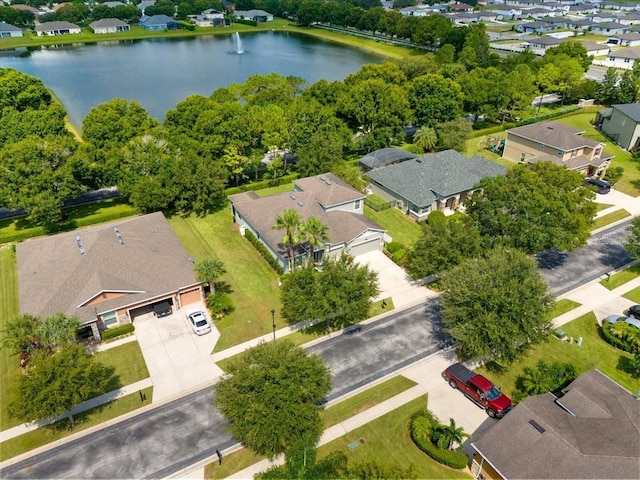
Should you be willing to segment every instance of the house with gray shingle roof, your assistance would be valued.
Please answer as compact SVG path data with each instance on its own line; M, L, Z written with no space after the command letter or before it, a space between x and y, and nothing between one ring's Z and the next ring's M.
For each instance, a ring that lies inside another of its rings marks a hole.
M123 220L21 242L16 247L20 312L43 317L59 312L79 318L83 325L91 326L95 336L99 336L99 330L131 322L143 315L152 314L154 304L167 301L177 307L199 301L203 298L202 282L196 279L192 260L161 212Z
M395 202L397 207L415 219L424 219L431 212L437 210L452 214L477 188L478 183L484 178L500 176L506 173L505 167L478 156L467 157L454 150L446 150L376 169L366 174L369 180L369 189L375 194L391 202Z
M180 28L180 23L172 18L166 15L162 14L150 16L143 15L139 21L139 25L146 30L155 31L172 30L176 30Z
M517 405L502 419L494 424L471 443L474 451L470 468L474 478L507 479L623 479L640 478L640 401L631 393L596 369L584 373L565 388L559 397L549 393L529 397Z
M5 22L0 22L0 38L18 37L22 37L23 33L21 29Z
M89 24L89 26L95 34L100 34L117 33L126 31L130 31L130 26L125 22L119 19L113 18L105 18L93 22Z
M519 127L508 130L505 146L502 157L512 161L522 163L535 163L547 161L560 165L589 177L602 177L606 171L612 157L604 153L604 143L582 137L584 132L580 130L559 122L547 121Z
M46 22L36 25L35 30L38 36L54 36L70 34L81 34L81 29L78 25L65 21L53 21L51 22Z
M306 221L311 217L315 217L328 226L328 242L314 248L314 262L321 262L323 258L337 257L344 252L353 256L382 249L385 230L363 214L364 195L332 174L326 174L295 180L292 191L260 198L252 191L229 196L234 220L243 235L246 230L251 231L266 247L286 272L290 270L291 263L298 265L307 264L310 254L310 244L305 241L294 248L294 259L290 258L288 247L283 241L283 232L273 229L277 217L283 214L284 210L293 209Z
M640 103L633 103L631 104L620 104L614 105L609 109L604 110L598 113L596 123L605 135L621 147L629 151L634 151L640 147Z
M255 9L250 9L252 10L244 11L238 10L234 11L233 16L238 19L252 20L259 23L273 21L273 14L270 13L263 10Z

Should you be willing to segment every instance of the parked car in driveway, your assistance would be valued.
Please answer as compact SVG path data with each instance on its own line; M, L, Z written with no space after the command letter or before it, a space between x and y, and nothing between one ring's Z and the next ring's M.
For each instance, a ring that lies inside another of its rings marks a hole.
M611 187L609 183L603 180L587 178L584 183L588 186L594 187L594 190L599 194L606 194L610 192Z
M625 313L630 316L632 316L636 318L640 318L640 305L636 305L638 304L631 306Z
M633 317L627 317L623 315L619 315L613 314L615 315L610 315L603 320L603 324L608 323L614 324L619 322L623 322L633 326L640 329L640 320Z
M196 309L192 309L187 311L185 315L193 330L196 335L203 335L210 332L212 328L210 323L202 310Z

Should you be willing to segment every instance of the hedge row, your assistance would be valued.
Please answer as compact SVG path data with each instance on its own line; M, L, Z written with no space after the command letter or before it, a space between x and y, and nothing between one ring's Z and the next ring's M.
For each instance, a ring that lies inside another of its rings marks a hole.
M573 105L549 113L528 118L515 122L505 122L504 124L478 130L474 131L472 135L474 138L501 132L513 128L555 118L563 117L583 109L581 106Z
M411 437L416 446L434 460L440 463L455 469L463 469L467 467L468 461L467 455L463 452L454 450L447 450L441 449L432 444L430 441L417 438L412 430Z
M118 337L124 335L134 332L134 325L131 323L128 324L120 325L120 326L105 330L101 334L102 340L104 341Z
M633 331L634 327L630 325L624 325L616 327L621 328L627 327L629 330L624 338L620 338L613 333L611 330L619 324L604 323L601 329L602 335L604 340L611 345L622 350L630 353L634 353L640 349L640 336ZM631 336L635 334L635 339Z
M235 19L235 23L238 23L252 26L256 26L259 24L256 21L248 19Z
M256 237L250 230L246 229L245 232L245 237L256 249L263 257L267 262L279 275L283 275L283 269L282 267L273 256L262 242L259 241Z

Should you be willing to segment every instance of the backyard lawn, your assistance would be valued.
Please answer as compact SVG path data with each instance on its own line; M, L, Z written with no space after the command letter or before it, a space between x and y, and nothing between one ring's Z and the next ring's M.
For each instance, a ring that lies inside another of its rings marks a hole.
M635 394L640 390L640 379L632 377L630 371L631 354L618 349L610 345L600 338L596 318L593 313L588 313L562 326L567 336L573 338L574 342L563 341L551 336L547 342L534 347L528 353L522 360L515 362L501 373L492 368L482 367L477 370L502 388L510 396L515 390L516 378L523 373L524 367L534 367L541 360L548 362L565 362L572 363L579 374L592 369L597 369L630 391ZM580 337L584 339L579 347L574 341Z
M614 186L615 189L632 196L636 197L640 195L640 163L632 158L630 153L625 151L607 139L589 123L595 118L595 113L584 113L565 117L558 119L558 121L579 129L584 131L583 137L602 142L606 144L604 152L615 156L611 162L611 167L621 167L625 170L623 176Z
M169 219L170 225L189 253L198 261L207 258L218 258L224 262L227 273L220 278L230 286L235 311L228 316L214 323L222 335L214 350L219 351L271 332L272 328L271 310L276 309L276 322L279 327L283 326L282 320L278 318L280 309L280 294L277 275L250 243L243 238L233 223L230 209L226 208L220 211L201 217L193 215L188 217L174 216Z
M365 205L364 214L371 219L387 230L388 235L392 237L393 241L397 241L408 247L412 245L421 235L421 229L419 224L396 208L389 208L380 212L376 212Z

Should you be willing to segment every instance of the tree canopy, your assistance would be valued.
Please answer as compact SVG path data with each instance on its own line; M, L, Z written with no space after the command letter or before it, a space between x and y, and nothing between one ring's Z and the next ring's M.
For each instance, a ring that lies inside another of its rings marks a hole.
M308 354L288 340L264 343L250 349L229 364L227 373L216 386L215 403L224 417L230 421L228 427L233 436L257 454L272 458L284 453L288 464L297 463L306 453L312 462L315 448L323 429L320 413L322 401L331 389L331 379L329 371L320 357Z
M473 195L467 206L467 212L487 243L491 245L502 245L518 248L529 254L552 248L563 250L572 250L585 244L590 235L590 227L597 208L593 200L595 195L590 189L584 186L584 176L549 162L542 162L527 166L517 166L509 170L506 175L489 179L484 182L484 191Z
M444 330L458 342L458 352L462 358L473 358L494 359L499 362L511 363L533 345L546 339L552 325L544 316L554 305L553 297L547 294L547 286L541 276L533 259L517 249L500 247L488 252L485 257L465 260L457 266L443 273L441 277Z

